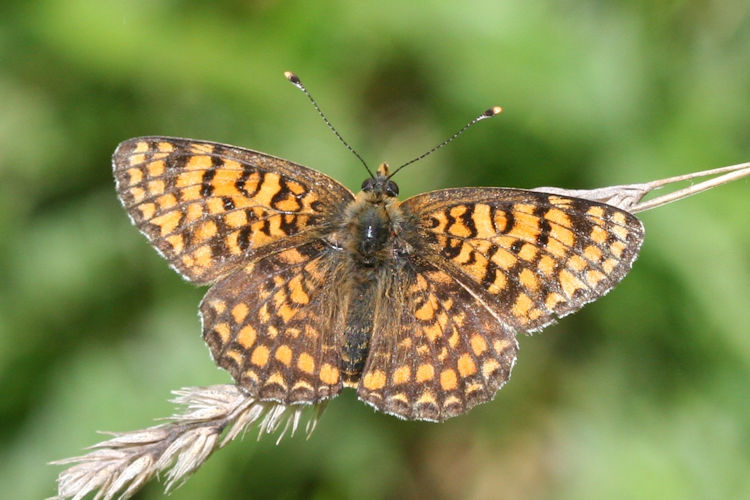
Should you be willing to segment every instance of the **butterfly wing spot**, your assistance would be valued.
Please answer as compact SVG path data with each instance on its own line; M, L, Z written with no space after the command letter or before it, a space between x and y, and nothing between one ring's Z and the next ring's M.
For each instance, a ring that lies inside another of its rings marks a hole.
M416 382L420 383L431 380L433 379L435 370L433 364L421 364L418 368L416 374Z
M175 208L178 203L177 199L174 194L170 193L157 197L156 202L160 211L166 211L170 209ZM144 216L144 219L150 219L151 217Z
M540 279L538 275L534 272L527 268L524 268L519 272L518 277L520 282L523 287L533 292L537 292L540 287Z
M603 207L599 205L592 205L586 212L586 214L592 217L601 219L605 217L605 212Z
M157 211L157 206L153 203L144 203L137 208L141 212L141 216L145 219L152 219Z
M269 349L264 345L259 345L254 349L250 358L250 362L255 365L260 367L264 367L268 363L269 355Z
M609 250L615 258L620 258L625 250L627 249L627 244L623 241L615 241L610 245Z
M376 370L367 373L363 378L361 384L367 389L373 391L382 389L386 384L386 377L385 373L381 370Z
M476 373L476 365L470 354L464 352L458 359L457 366L459 373L462 378L466 378Z
M315 362L312 356L305 352L301 352L299 356L297 363L297 368L303 372L309 375L313 374L315 369Z
M500 369L501 365L497 360L493 359L489 359L484 361L482 365L482 374L485 379L490 379L494 378L497 373Z
M228 324L224 323L219 323L213 327L212 333L218 336L221 342L225 342L229 339L230 335L230 328Z
M551 208L544 213L544 218L548 221L553 223L563 228L571 228L571 219L566 213L559 209L555 208Z
M613 223L622 226L626 226L628 225L628 221L626 217L624 212L615 212L611 214L611 219Z
M514 316L519 317L525 317L532 310L534 303L531 298L527 295L523 293L519 293L516 298L516 300L512 308L512 312Z
M338 368L328 363L322 365L319 376L320 380L325 384L330 385L334 385L338 383L340 374Z
M518 256L524 260L528 262L533 262L536 258L540 250L535 245L528 243L524 243L521 247L520 251L518 252Z
M458 381L456 373L453 369L446 369L441 372L440 377L440 385L444 391L452 391L456 389L458 385Z
M236 324L242 324L244 320L247 316L249 309L248 305L244 303L237 303L232 309L231 314L233 319Z
M554 311L558 310L558 306L565 305L566 301L565 297L556 292L551 292L546 295L545 301L545 305L547 310Z
M583 255L588 261L593 262L599 262L602 257L602 253L601 249L597 246L593 245L587 245L583 251ZM618 257L620 255L615 255Z
M218 232L218 228L215 222L211 220L207 220L200 225L196 227L191 237L192 241L197 243L201 243L214 237Z
M476 357L479 357L487 350L488 346L486 341L482 335L478 334L473 334L470 339L470 344L473 352Z
M615 269L618 265L619 263L616 259L610 258L603 262L602 267L602 268L606 274L611 274Z
M586 289L586 287L572 272L567 269L562 269L559 274L558 277L559 282L565 295L569 300L573 299L577 291Z
M291 366L293 353L288 345L282 345L277 347L276 351L274 355L275 359L279 361L287 367Z
M566 262L567 267L571 270L578 273L587 267L588 265L587 261L579 255L573 254L568 259Z
M607 241L608 237L608 233L600 226L596 225L591 229L590 239L597 244L602 245Z
M411 376L411 369L408 365L403 365L394 370L392 378L392 383L395 385L401 385L406 383L410 380Z
M257 330L253 326L249 325L245 325L238 331L237 336L237 341L243 348L247 349L251 348L254 344L257 338ZM228 339L222 338L224 344Z
M263 392L265 393L265 397L273 397L275 394L287 392L288 390L288 386L283 376L280 371L275 371L267 378L264 384Z
M592 269L588 269L585 274L585 280L588 285L590 289L596 289L601 282L606 279L606 275L598 270Z

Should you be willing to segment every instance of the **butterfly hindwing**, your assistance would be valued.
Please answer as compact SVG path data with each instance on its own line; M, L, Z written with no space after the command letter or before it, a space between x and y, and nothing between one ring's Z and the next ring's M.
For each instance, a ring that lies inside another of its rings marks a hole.
M475 405L489 400L508 379L516 359L517 347L514 331L502 322L482 299L474 295L477 291L471 283L467 286L433 263L420 259L394 280L387 295L397 299L397 303L379 305L385 309L393 307L391 315L376 313L370 352L358 389L359 398L387 413L411 420L440 421L463 413Z
M340 333L343 329L344 313L339 306L347 300L339 295L345 291L336 286L338 269L325 244L317 240L301 242L281 249L279 243L269 245L258 252L258 257L212 287L203 300L200 308L203 325L203 335L217 364L228 371L239 385L257 398L285 403L312 403L335 396L342 387L340 371Z

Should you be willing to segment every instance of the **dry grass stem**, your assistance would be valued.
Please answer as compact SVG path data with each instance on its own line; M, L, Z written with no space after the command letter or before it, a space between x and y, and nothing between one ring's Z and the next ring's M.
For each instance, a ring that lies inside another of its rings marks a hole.
M640 184L621 185L589 190L571 190L552 187L542 187L534 189L537 191L577 197L610 204L632 213L636 213L662 206L667 204L750 175L750 162L735 165L662 179ZM691 185L685 188L657 197L645 202L641 202L642 198L651 192L671 184L711 176L718 176L699 183Z
M172 392L177 396L171 401L183 407L183 411L173 414L165 423L140 430L121 433L105 433L114 437L90 447L93 451L81 456L55 461L53 465L72 465L58 475L58 494L54 499L80 499L95 491L94 499L130 498L155 474L165 473L167 492L183 483L216 450L242 434L252 425L258 423L259 435L275 433L280 429L277 444L287 432L292 436L298 428L304 411L311 406L289 406L274 402L258 401L242 392L237 386L228 384L205 387L191 387ZM306 425L307 436L313 431L325 405L314 405Z

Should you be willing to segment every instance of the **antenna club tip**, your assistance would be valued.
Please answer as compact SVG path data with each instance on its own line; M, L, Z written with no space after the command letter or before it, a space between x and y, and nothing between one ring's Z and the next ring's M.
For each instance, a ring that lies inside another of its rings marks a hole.
M483 113L485 117L492 117L499 114L503 111L502 107L498 106L493 106L495 107L490 108Z
M292 83L296 85L300 84L301 82L298 76L294 73L289 71L284 71L284 76Z

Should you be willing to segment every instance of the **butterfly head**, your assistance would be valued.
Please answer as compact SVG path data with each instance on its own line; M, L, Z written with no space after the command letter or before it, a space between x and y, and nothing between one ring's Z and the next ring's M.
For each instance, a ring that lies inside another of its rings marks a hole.
M399 192L398 185L389 178L389 168L387 163L381 163L378 167L376 175L365 180L362 184L361 188L363 192L391 198L398 196Z

